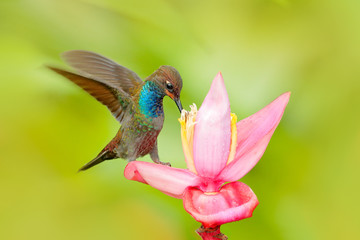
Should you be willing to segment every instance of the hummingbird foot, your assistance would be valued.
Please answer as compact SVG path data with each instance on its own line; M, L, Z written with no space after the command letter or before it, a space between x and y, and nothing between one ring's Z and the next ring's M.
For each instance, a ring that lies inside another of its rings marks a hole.
M157 164L159 164L164 165L170 167L171 167L171 163L169 162L163 162L157 159L156 160L152 160Z

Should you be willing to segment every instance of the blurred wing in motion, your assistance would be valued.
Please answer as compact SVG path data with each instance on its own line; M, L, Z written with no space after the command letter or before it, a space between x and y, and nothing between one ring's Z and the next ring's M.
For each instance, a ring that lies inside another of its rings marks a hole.
M62 53L62 57L65 62L78 71L80 74L103 83L124 92L124 94L128 94L130 99L132 91L138 86L143 84L143 82L138 75L134 72L124 67L105 57L95 53L87 51L79 50L73 50Z

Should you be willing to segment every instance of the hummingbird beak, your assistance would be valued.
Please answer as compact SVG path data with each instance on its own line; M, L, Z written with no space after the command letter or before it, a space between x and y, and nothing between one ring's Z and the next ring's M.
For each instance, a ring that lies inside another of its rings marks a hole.
M180 112L180 114L183 108L181 103L180 98L176 98L178 99L174 99L175 102Z

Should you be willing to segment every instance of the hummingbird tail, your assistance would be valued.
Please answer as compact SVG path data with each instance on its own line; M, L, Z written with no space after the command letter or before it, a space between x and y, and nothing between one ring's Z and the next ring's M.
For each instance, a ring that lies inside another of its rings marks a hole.
M86 170L106 160L107 160L111 159L116 158L116 154L110 150L109 149L105 149L99 153L98 156L89 162L87 163L78 170L79 172L82 171Z

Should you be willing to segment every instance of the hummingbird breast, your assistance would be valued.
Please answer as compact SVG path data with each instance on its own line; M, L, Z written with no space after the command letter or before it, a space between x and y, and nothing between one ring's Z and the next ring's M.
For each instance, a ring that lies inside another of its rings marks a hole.
M135 103L128 112L122 123L121 129L122 133L122 138L118 149L119 157L128 159L130 161L134 160L147 154L153 149L156 143L156 140L163 126L164 119L163 104L163 95L154 82L148 81L142 87L136 100L134 101Z
M153 148L156 142L158 136L163 126L164 119L164 115L160 115L160 116L153 118L139 117L141 118L137 120L138 126L137 132L138 136L136 142L135 140L136 144L135 150L137 153L137 157L143 156L149 153ZM140 116L142 115L141 113Z
M160 131L149 131L144 135L139 143L136 147L137 157L141 157L147 154L154 148L158 135Z
M135 113L133 117L136 119L123 124L120 131L122 131L122 135L118 149L118 157L124 158L132 161L149 153L154 147L156 143L157 138L161 130L163 125L164 117L160 116L156 118L150 119L143 117L139 117L140 113Z

